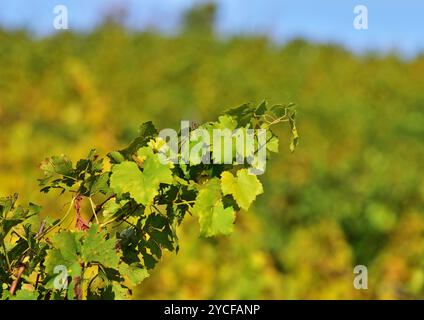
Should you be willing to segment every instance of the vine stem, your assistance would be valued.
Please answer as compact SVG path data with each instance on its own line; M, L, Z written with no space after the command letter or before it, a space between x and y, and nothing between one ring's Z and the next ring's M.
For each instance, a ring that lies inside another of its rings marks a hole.
M173 204L178 206L179 205L188 205L193 204L197 201L193 200L191 201L186 201L174 202Z
M8 268L9 271L11 268L10 262L7 251L4 241L4 239L2 239L2 246L5 256L6 261Z
M41 223L37 233L35 236L36 239L44 230L46 224L46 220L44 218L42 222L43 223ZM37 288L40 280L41 274L39 273L37 273L36 279L34 287L35 287L36 290ZM40 260L40 269L41 267L42 262Z
M26 266L25 264L21 264L21 266L19 267L16 279L14 280L9 291L11 295L14 295L22 275L25 270ZM36 235L35 234L35 238L43 232L46 222L47 221L43 220ZM35 289L37 286L39 281L40 275L41 274L37 274L36 282L35 285Z
M92 222L95 218L97 222L98 224L97 217L97 213L99 213L102 209L105 203L109 201L111 199L116 197L115 193L107 198L101 203L100 204L95 206L93 212L93 214L89 220L89 222ZM91 197L90 198L91 200ZM93 203L94 205L94 202Z
M117 220L123 217L124 215L124 213L119 213L121 214L117 215L111 219L107 221L100 224L101 229L102 228L111 223L112 223ZM137 205L134 209L131 214L133 214L139 207L139 205Z
M99 225L102 227L104 227L109 224L115 221L121 217L122 217L123 214L120 214L111 219Z
M94 216L97 224L99 224L99 222L96 212L95 204L90 196L89 199L92 210Z
M80 276L75 276L73 279L75 283L74 288L74 293L76 300L82 300L83 296L82 287L84 279L85 265L86 264L82 263L81 264L82 271Z
M14 295L20 279L22 275L25 270L25 265L21 265L18 270L17 276L16 278L13 282L9 291L11 295Z

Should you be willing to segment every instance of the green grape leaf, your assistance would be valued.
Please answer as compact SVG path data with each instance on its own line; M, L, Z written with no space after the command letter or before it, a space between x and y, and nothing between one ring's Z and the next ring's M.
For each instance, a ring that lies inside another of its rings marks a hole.
M140 160L142 160L144 169L142 173L136 163L127 161L121 163L114 166L112 170L112 175L110 179L111 188L118 194L123 194L128 192L132 198L143 205L147 205L152 202L154 198L158 193L158 188L161 183L170 184L173 182L172 173L169 165L163 164L160 161L157 154L154 154L149 147L139 149L138 156Z
M215 123L214 128L217 129L228 129L232 131L232 130L236 129L237 125L237 122L232 116L228 115L223 115L218 117L218 122Z
M121 195L125 193L129 193L131 197L135 200L140 203L147 203L146 198L148 197L144 183L143 175L136 163L128 161L125 161L112 167L112 174L110 180L110 184L115 193Z
M271 152L278 153L279 151L279 139L274 135L272 133L269 129L266 133L266 140L267 138L266 146L267 150Z
M266 113L267 109L267 102L265 99L255 110L255 114L256 116L263 115Z
M66 157L63 155L59 156L54 156L47 159L42 162L40 166L44 174L44 177L39 179L39 185L43 187L41 191L46 193L50 191L51 188L57 188L62 189L62 191L68 190L76 183L78 174L72 166L72 162Z
M200 164L205 155L209 154L210 150L211 143L210 138L212 135L212 129L210 129L210 133L206 128L200 127L190 132L190 139L189 143L190 157L189 161L191 166ZM205 135L204 137L204 132L209 132L209 140Z
M0 200L0 217L6 217L9 212L11 211L15 204L18 198L18 194L16 192L13 196L5 197L1 197Z
M192 211L194 215L198 216L200 227L200 236L208 237L221 234L226 235L230 234L233 230L233 225L235 218L235 214L233 208L231 207L224 208L222 201L219 179L213 178L206 183L204 187L200 190Z
M0 242L7 235L12 228L20 224L29 218L35 216L41 211L41 207L39 207L31 203L30 202L29 209L24 209L21 205L14 208L17 198L17 194L13 195L15 196L0 199L0 210L2 214L0 217Z
M46 178L54 176L56 174L67 176L72 176L74 172L74 170L72 166L72 163L66 156L62 155L60 156L54 156L49 158L45 160L41 163L41 168L45 174Z
M128 292L128 288L115 281L113 281L111 285L111 289L115 300L128 300L129 296Z
M171 184L173 181L172 173L170 169L170 165L162 163L159 158L158 154L153 154L151 148L143 147L145 148L140 148L137 154L139 157L143 157L147 156L147 157L143 164L143 175L146 185L154 185L156 189L160 183Z
M122 156L128 160L130 160L132 155L136 153L140 148L146 146L149 141L154 138L157 134L157 130L151 121L149 121L142 124L139 129L139 136L130 144L128 148L119 151ZM118 158L118 160L122 160L120 159Z
M117 269L120 259L115 249L116 243L116 239L109 239L105 240L106 232L105 230L98 232L98 225L92 225L88 231L85 239L81 248L81 257L83 261L90 262L97 262L108 268L112 268Z
M147 270L140 264L136 263L130 264L123 263L119 265L119 271L123 277L125 275L133 286L139 285L143 280L149 276L149 274Z
M86 233L82 232L73 232L67 231L56 234L51 240L52 241L53 249L48 250L44 265L47 273L53 275L57 266L65 266L69 275L76 276L81 275L81 262L87 263L96 262L101 264L106 267L117 268L120 260L115 248L116 241L112 239L105 240L106 230L98 232L98 225L93 225Z
M109 172L108 174L107 172L100 175L90 177L91 182L89 187L91 196L96 194L100 192L106 193L109 189L109 184L108 186L109 178Z
M125 159L123 155L118 151L111 151L113 152L109 152L107 155L110 160L111 163L114 164L118 164L124 161L125 161Z
M53 275L57 266L66 266L68 274L73 275L80 275L82 270L79 261L78 256L80 249L81 245L79 241L80 234L74 232L66 231L57 234L53 236L51 240L53 247L54 248L47 251L47 255L44 263L47 273Z
M226 195L231 194L234 198L241 209L242 208L248 210L251 204L256 198L257 195L263 193L263 188L261 183L258 179L256 175L249 174L248 169L242 169L237 172L237 177L234 177L232 173L226 171L221 174L221 185L223 194Z
M82 173L89 173L91 174L101 172L103 168L103 159L98 159L98 154L97 154L95 149L91 149L89 153L87 157L87 158L79 160L76 165L75 171L78 175Z
M299 137L296 126L294 122L291 122L291 134L290 143L290 147L289 147L291 152L294 152L295 149L298 144Z
M37 300L38 296L38 293L35 291L31 291L24 289L19 289L14 296L10 296L10 300Z
M247 103L242 105L238 107L228 109L225 113L233 117L234 117L238 124L238 125L243 127L250 123L254 114L255 110L251 105L251 104Z

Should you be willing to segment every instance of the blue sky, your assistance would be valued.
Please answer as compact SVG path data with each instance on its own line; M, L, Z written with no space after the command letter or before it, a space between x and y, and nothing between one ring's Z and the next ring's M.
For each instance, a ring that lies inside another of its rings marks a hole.
M412 56L420 52L424 52L424 0L418 0L284 0L216 0L219 6L217 29L220 34L225 35L244 33L253 33L266 34L281 43L295 37L300 36L314 41L339 43L356 52L363 52L369 50L387 51L396 50L408 56ZM105 14L118 7L126 7L128 14L128 26L135 29L142 29L148 26L153 26L165 32L176 31L182 12L193 4L202 2L202 0L0 0L0 25L7 28L27 28L39 35L46 35L55 31L52 26L54 5L63 4L68 7L70 29L86 31L97 25ZM368 19L369 29L363 32L353 29L354 8L358 3L368 6Z

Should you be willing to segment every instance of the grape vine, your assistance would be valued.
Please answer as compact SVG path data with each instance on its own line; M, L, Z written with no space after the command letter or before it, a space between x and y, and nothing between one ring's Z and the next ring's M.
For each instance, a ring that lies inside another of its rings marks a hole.
M220 164L209 145L211 164L191 159L188 163L163 163L159 149L165 142L159 138L157 130L150 121L140 125L139 135L125 149L110 152L106 158L100 158L95 150L91 150L85 159L81 159L74 164L65 156L53 156L42 162L41 167L44 174L39 183L42 192L47 193L55 189L71 197L67 210L60 219L55 220L41 215L41 207L31 203L26 207L17 204L17 194L0 199L0 296L4 299L128 299L131 295L131 288L141 283L160 259L164 250L179 252L177 229L187 214L197 217L200 227L200 236L206 237L231 234L237 213L240 209L248 210L257 196L263 193L263 187L257 176L248 172L249 163L236 162L237 152L233 150L233 162L229 164ZM252 157L262 148L266 148L267 157L272 153L278 153L278 137L269 129L277 123L289 122L291 134L290 150L293 151L298 139L295 123L295 108L291 105L279 105L269 106L264 102L257 106L246 104L229 110L213 122L207 122L190 130L190 136L196 136L197 130L230 129L233 133L235 128L267 130L266 145L255 144ZM185 141L181 141L177 149L181 151Z

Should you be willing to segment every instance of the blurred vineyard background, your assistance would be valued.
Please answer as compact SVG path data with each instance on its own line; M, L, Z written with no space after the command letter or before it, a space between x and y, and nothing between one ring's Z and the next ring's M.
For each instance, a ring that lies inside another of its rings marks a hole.
M200 240L195 218L188 219L180 231L181 247L179 254L167 254L143 285L136 289L136 297L144 299L218 299L237 298L244 299L357 298L361 299L424 298L424 55L407 60L393 54L367 54L356 56L338 46L309 43L299 39L280 46L261 36L234 36L223 40L213 33L214 6L192 9L186 14L183 31L174 37L151 31L133 32L122 27L117 19L110 18L88 34L64 32L44 38L34 38L26 31L0 31L0 195L19 192L22 204L31 201L41 204L49 215L61 215L55 195L40 195L36 179L40 177L39 162L48 156L63 153L76 161L95 146L103 156L107 151L125 146L135 135L139 124L150 119L160 128L169 127L179 128L180 121L186 119L201 121L212 120L225 109L249 101L257 103L266 98L272 103L296 102L298 109L298 129L301 136L300 144L294 155L288 152L289 135L286 127L280 130L280 155L270 162L263 178L265 192L250 212L240 214L233 236ZM369 289L360 291L353 289L353 267L358 264L367 265L369 272Z

